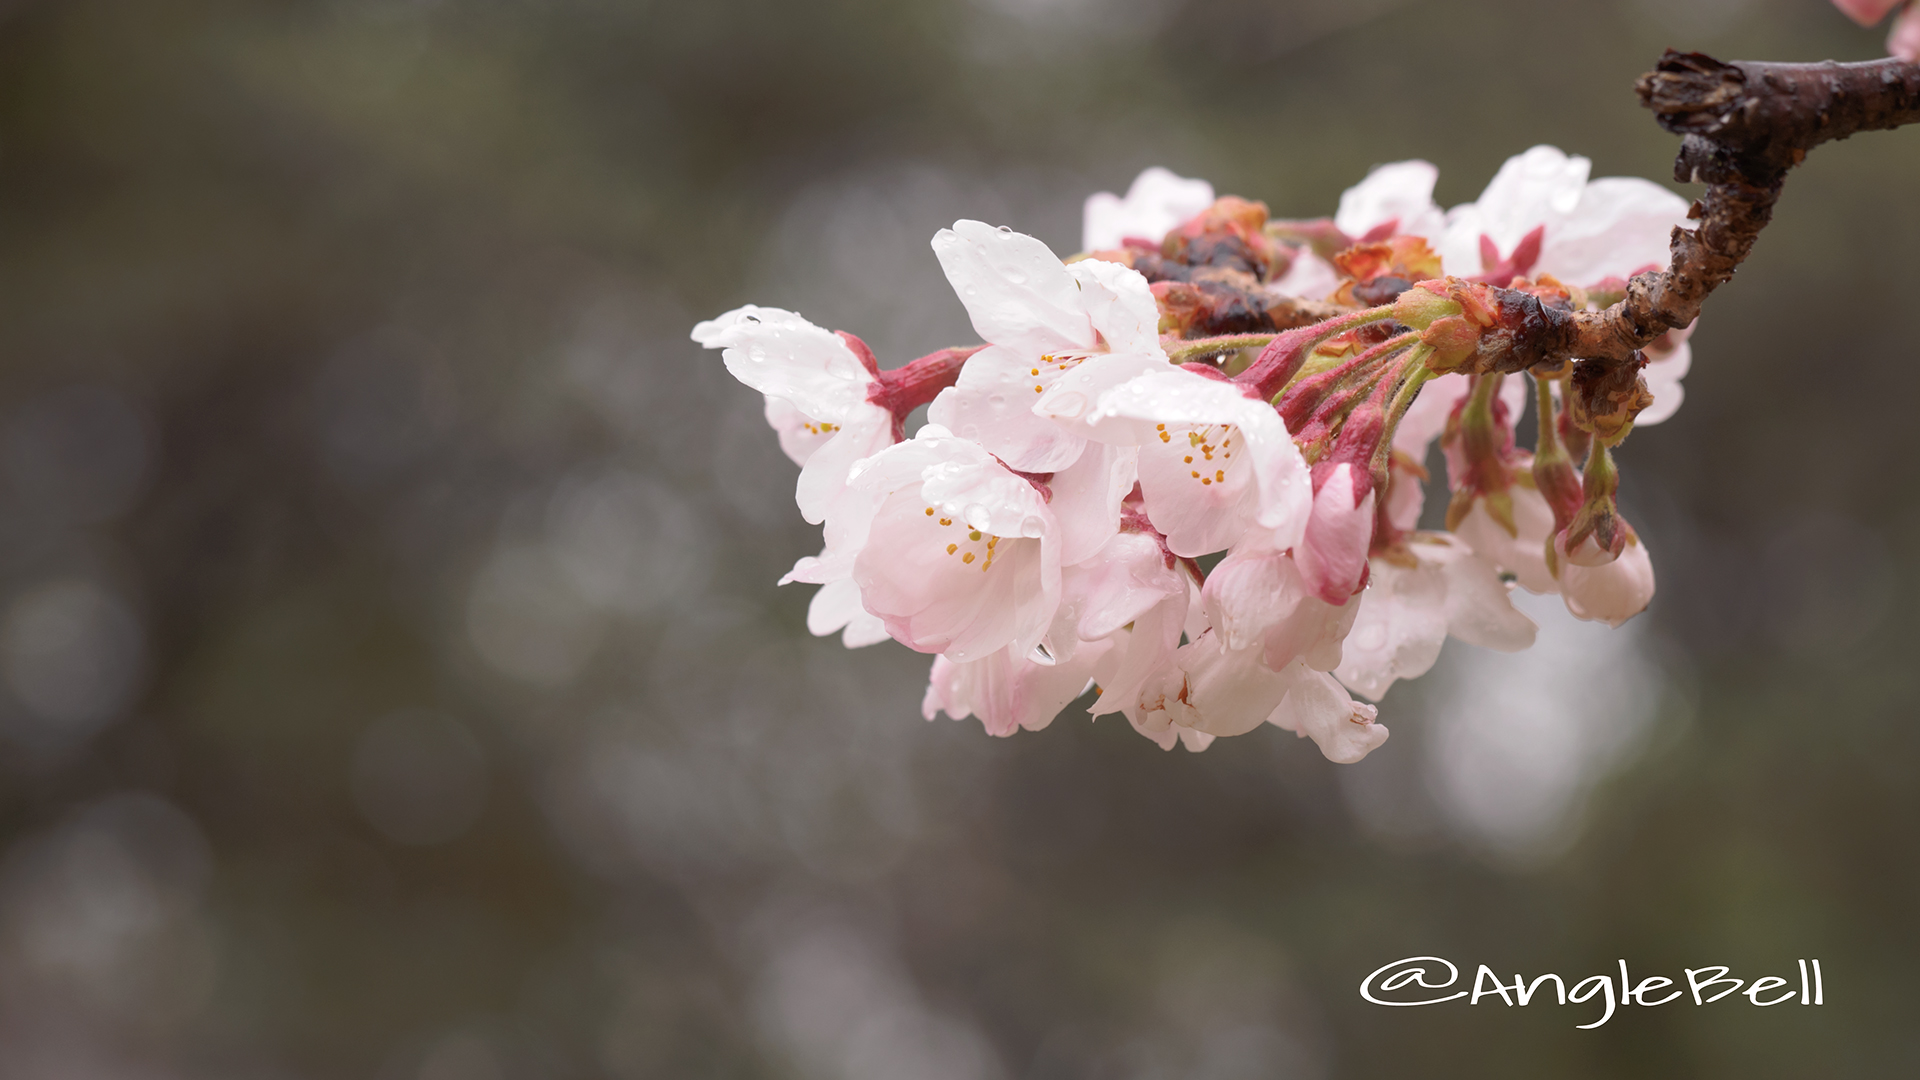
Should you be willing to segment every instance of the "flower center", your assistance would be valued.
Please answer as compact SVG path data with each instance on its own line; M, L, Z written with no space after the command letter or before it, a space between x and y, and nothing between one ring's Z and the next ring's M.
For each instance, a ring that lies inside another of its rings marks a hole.
M980 570L984 572L990 568L993 562L1000 537L967 527L963 524L957 525L951 517L937 516L938 523L942 528L959 530L944 547L946 556L958 558L963 564L971 566L977 562ZM935 507L927 506L924 515L935 518L938 513Z
M1035 366L1030 367L1030 376L1036 380L1033 387L1035 394L1044 393L1046 388L1045 384L1056 380L1060 375L1090 358L1083 354L1043 354Z
M1177 425L1171 429L1165 424L1156 424L1156 434L1162 443L1173 447L1176 438L1184 437L1186 444L1182 457L1192 479L1204 486L1225 482L1227 469L1233 456L1232 450L1234 431L1232 425L1212 425L1184 428Z

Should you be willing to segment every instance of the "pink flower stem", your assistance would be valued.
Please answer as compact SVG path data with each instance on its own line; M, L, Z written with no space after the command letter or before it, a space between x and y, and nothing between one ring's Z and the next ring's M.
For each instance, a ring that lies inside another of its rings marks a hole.
M904 438L903 430L905 418L915 409L932 401L940 391L954 385L966 360L985 347L985 345L942 349L914 360L899 368L879 371L869 391L868 400L887 409L893 416L896 439Z

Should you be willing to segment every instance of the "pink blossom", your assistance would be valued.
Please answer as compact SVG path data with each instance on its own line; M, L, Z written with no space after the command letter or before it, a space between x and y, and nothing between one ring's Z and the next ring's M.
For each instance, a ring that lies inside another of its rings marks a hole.
M1286 671L1289 684L1285 699L1268 718L1268 722L1314 741L1327 759L1338 764L1355 764L1387 740L1390 731L1376 721L1378 713L1374 706L1354 701L1335 678L1297 662Z
M1331 670L1341 662L1342 643L1352 624L1358 606L1350 601L1333 605L1315 594L1291 551L1281 551L1258 534L1229 553L1208 576L1202 592L1208 623L1225 647L1235 650L1257 650L1262 663L1270 670L1281 671L1298 660L1317 670Z
M1089 196L1084 204L1082 250L1087 252L1117 249L1128 239L1144 239L1157 246L1168 232L1209 208L1215 200L1214 186L1203 180L1182 178L1161 166L1149 167L1134 179L1124 198L1105 191Z
M957 720L972 716L980 719L989 735L1007 737L1022 729L1037 731L1049 725L1059 712L1087 689L1093 672L1111 641L1089 642L1073 659L1046 665L1006 647L977 660L958 663L943 655L935 658L921 709L924 717L931 722L940 711Z
M1138 469L1147 515L1175 555L1193 557L1227 548L1252 526L1275 531L1280 546L1290 546L1302 536L1312 506L1308 472L1296 446L1272 407L1231 383L1170 367L1103 389L1081 376L1062 380L1040 403L1038 411L1065 426L1110 443L1139 446Z
M1643 268L1666 265L1671 229L1686 226L1689 202L1661 186L1641 178L1607 178L1589 181L1591 160L1542 145L1507 160L1477 200L1448 210L1446 229L1436 245L1449 274L1476 275L1486 265L1484 239L1500 254L1511 254L1536 229L1543 230L1537 259L1515 271L1535 277L1548 273L1570 284L1583 286L1610 277L1626 278Z
M1034 406L1059 378L1091 359L1117 354L1126 361L1101 368L1112 372L1109 385L1144 370L1169 367L1158 336L1159 313L1146 279L1130 268L1091 258L1066 266L1041 241L1023 234L964 219L937 234L932 242L946 275L970 314L975 329L990 345L969 359L955 384L941 393L929 408L929 420L977 442L1014 469L1039 473L1058 472L1075 463L1085 446L1085 439L1037 414Z
M859 648L887 640L889 635L883 621L867 612L861 603L859 590L850 576L823 583L809 604L807 623L809 631L816 636L824 636L841 631L844 647Z
M1358 611L1346 640L1340 665L1332 672L1351 690L1377 702L1395 680L1417 678L1432 667L1447 636L1507 653L1531 647L1538 627L1512 606L1508 589L1491 566L1459 540L1444 533L1416 533L1393 555L1373 557L1369 585L1356 601Z
M893 446L860 463L826 517L826 552L800 561L785 579L829 583L851 575L866 611L881 619L892 637L918 651L947 653L955 662L972 661L1011 644L1020 656L1040 643L1052 621L1060 593L1059 526L1042 493L975 444L930 423L907 442Z
M1356 239L1378 238L1377 234L1408 235L1436 238L1445 230L1445 216L1432 197L1438 174L1436 166L1421 160L1410 160L1375 166L1363 181L1342 193L1334 220L1335 225L1348 236Z
M878 377L840 336L815 325L791 311L747 305L696 326L691 336L706 348L720 348L728 371L742 382L766 395L765 416L779 437L783 451L803 468L796 487L796 500L805 520L818 524L843 486L852 464L895 442L892 413L869 398Z

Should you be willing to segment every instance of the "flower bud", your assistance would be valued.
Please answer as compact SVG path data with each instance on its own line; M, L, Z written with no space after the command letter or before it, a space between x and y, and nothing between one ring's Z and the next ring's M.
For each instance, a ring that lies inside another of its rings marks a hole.
M1394 303L1394 320L1414 329L1425 330L1438 320L1462 314L1462 306L1444 294L1445 286L1444 281L1424 281L1401 293Z

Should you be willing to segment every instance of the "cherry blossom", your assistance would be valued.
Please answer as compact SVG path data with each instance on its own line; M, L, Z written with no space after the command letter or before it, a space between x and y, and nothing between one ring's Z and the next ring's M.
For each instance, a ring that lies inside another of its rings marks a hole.
M881 620L892 637L917 651L946 653L957 662L978 659L1011 644L1021 656L1038 644L1050 626L1060 594L1059 526L1042 493L975 444L930 423L906 443L896 444L860 463L827 516L827 549L821 556L802 559L783 581L833 582L850 576L857 585L864 610Z
M956 720L977 716L990 736L1009 736L1020 730L1038 731L1048 726L1069 703L1086 691L1097 664L1114 643L1105 640L1088 643L1070 660L1046 665L1006 647L975 661L955 662L944 655L936 657L922 705L923 716L931 722L941 711Z
M1103 390L1084 373L1063 379L1042 397L1036 411L1063 427L1103 441L1139 447L1138 470L1147 515L1175 555L1193 557L1225 549L1250 527L1274 530L1281 546L1296 544L1304 533L1312 504L1308 472L1296 446L1274 409L1236 384L1167 366Z
M1624 276L1660 260L1685 203L1645 180L1588 180L1588 160L1540 146L1509 160L1477 200L1443 213L1432 199L1437 170L1419 160L1382 165L1344 195L1333 219L1271 221L1264 206L1156 168L1140 174L1124 198L1102 193L1086 204L1086 256L1065 263L1037 238L967 219L937 233L931 247L984 345L948 348L884 371L862 341L774 308L741 308L694 330L741 381L765 394L767 418L802 471L795 498L825 541L782 579L816 583L807 628L856 648L888 637L934 657L922 713L979 720L991 735L1040 730L1091 689L1090 716L1118 714L1159 747L1195 750L1272 725L1311 739L1333 762L1357 762L1388 738L1374 705L1397 682L1432 669L1448 637L1497 651L1529 648L1537 627L1511 603L1512 588L1559 593L1575 616L1617 625L1646 607L1654 588L1650 555L1616 508L1612 444L1673 414L1691 356L1688 326L1653 342L1645 366L1606 370L1540 362L1506 376L1497 337L1545 306L1602 305L1628 288ZM1437 438L1448 462L1450 532L1419 532L1427 458ZM1515 446L1515 427L1531 395L1541 413L1534 454ZM926 403L930 422L906 439L906 416Z
M1507 653L1531 647L1538 627L1512 606L1508 589L1493 568L1462 541L1442 533L1416 533L1401 547L1371 559L1370 584L1357 600L1357 609L1335 676L1352 691L1377 702L1395 680L1417 678L1432 667L1447 636Z
M1214 186L1203 180L1182 178L1164 167L1148 167L1133 180L1124 198L1105 191L1089 196L1084 205L1082 251L1092 252L1117 248L1127 239L1143 239L1157 246L1166 233L1209 208L1215 201Z
M1108 386L1144 371L1169 367L1157 333L1159 312L1146 279L1128 267L1091 258L1066 266L1041 241L1023 234L965 219L936 235L932 245L948 278L988 347L971 357L954 385L941 393L930 406L929 420L976 442L1016 470L1053 473L1075 464L1086 440L1035 412L1035 404L1059 378L1095 357L1112 362L1095 366Z
M720 348L729 373L766 396L765 414L787 455L803 468L796 486L796 500L805 520L818 525L854 463L895 442L893 414L870 398L879 376L843 338L783 309L747 305L695 326L691 337L707 348Z
M1507 160L1477 200L1448 210L1445 231L1435 242L1449 273L1472 275L1514 253L1535 230L1541 230L1537 257L1511 271L1536 276L1549 273L1563 282L1583 286L1611 277L1626 278L1641 270L1666 264L1671 229L1687 224L1688 201L1655 183L1639 178L1588 179L1592 161L1543 144Z

